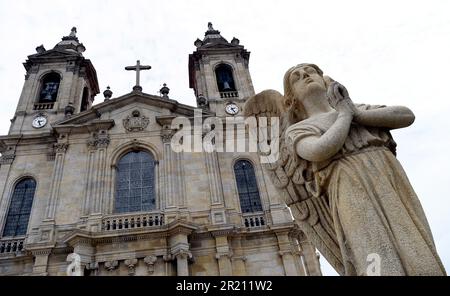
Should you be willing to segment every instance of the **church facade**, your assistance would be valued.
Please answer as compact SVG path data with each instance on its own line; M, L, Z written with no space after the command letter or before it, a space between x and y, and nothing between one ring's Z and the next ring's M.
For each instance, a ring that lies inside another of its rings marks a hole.
M197 111L203 118L240 117L246 98L254 94L249 68L249 53L235 37L229 42L209 24L204 39L195 41L196 50L189 56L189 83L197 99L197 107L184 105L169 97L169 89L164 85L160 95L146 94L139 84L139 72L147 67L139 64L126 68L137 71L137 85L128 93L114 98L109 88L103 92L104 101L93 106L94 98L100 91L93 63L83 55L85 47L78 39L75 28L52 49L46 50L42 45L36 48L37 53L30 55L24 64L26 71L24 86L8 134L0 137L0 275L66 275L69 265L68 254L78 254L83 275L321 275L319 260L314 247L296 225L289 211L263 170L258 155L250 152L175 152L170 144L178 130L170 123L178 116L193 120Z

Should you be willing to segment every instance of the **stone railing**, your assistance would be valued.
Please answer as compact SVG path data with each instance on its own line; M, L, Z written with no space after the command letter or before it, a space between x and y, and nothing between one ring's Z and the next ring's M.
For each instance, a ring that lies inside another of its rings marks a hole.
M116 214L104 217L102 220L102 231L109 231L129 229L137 229L157 227L164 225L164 215L159 212L148 212L146 213L138 213Z
M247 213L243 214L243 218L242 216L244 226L248 228L253 228L266 226L267 224L267 222L265 214L261 212L257 213Z
M225 92L220 92L220 97L223 98L237 98L239 95L237 91L227 91Z
M22 252L24 248L24 238L20 238L22 239L7 239L5 240L1 239L0 242L0 255L3 254L11 254L19 252Z
M33 109L34 110L44 110L53 109L54 103L55 102L51 102L47 103L35 103Z

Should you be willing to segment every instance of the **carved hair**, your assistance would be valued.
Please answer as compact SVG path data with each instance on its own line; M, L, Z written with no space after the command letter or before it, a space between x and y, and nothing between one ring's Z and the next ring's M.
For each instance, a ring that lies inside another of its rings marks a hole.
M290 76L294 70L298 68L303 67L309 66L315 69L318 73L324 80L326 87L334 80L329 77L323 75L323 72L317 65L309 63L302 63L290 68L285 74L283 79L284 83L284 97L285 99L284 104L288 111L289 115L290 122L292 123L300 121L306 119L306 112L303 107L303 106L297 99L291 85L290 80Z

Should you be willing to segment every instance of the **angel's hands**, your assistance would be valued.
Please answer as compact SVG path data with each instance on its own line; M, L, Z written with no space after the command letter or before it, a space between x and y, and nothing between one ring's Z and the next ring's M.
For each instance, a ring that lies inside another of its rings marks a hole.
M335 109L341 114L343 115L352 117L358 115L359 111L353 103L349 96L347 89L341 84L335 81L330 84L327 93L330 105Z

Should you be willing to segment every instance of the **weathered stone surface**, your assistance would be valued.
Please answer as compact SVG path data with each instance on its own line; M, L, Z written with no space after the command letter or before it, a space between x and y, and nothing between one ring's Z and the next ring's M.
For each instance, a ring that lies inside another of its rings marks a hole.
M13 241L23 241L25 252L0 251L0 275L66 275L68 253L79 253L85 272L92 276L133 275L284 275L287 271L300 275L320 273L320 268L314 252L307 253L298 242L300 234L261 165L257 153L175 153L169 145L175 131L170 128L170 119L179 116L192 117L195 109L171 99L135 91L92 106L93 97L98 91L92 66L73 47L79 42L69 38L62 43L70 58L51 50L40 49L39 56L29 56L30 68L9 134L0 138L0 235L3 230L15 184L20 178L33 177L37 184L26 236L18 238L0 237L0 244L10 245ZM155 210L136 213L114 213L116 191L117 163L124 154L135 150L145 150L153 155L155 162L154 182L156 201ZM220 116L229 100L220 99L213 70L220 61L233 65L239 96L238 101L241 106L246 96L254 94L250 76L242 57L236 57L236 53L249 54L235 41L230 48L221 51L207 50L203 51L205 65L195 75L199 85L208 90L207 96L215 100L210 110L203 110L211 117L215 109ZM238 159L248 159L253 163L263 211L242 215L233 166ZM50 122L41 129L32 128L31 123L38 110L33 109L40 86L40 78L50 71L54 71L63 76L57 98L52 109L44 110ZM245 227L244 218L254 214L265 219L266 225L255 227ZM85 87L89 89L91 101L86 111L80 112L82 94ZM287 240L281 246L273 227L286 231ZM73 115L65 116L64 109L70 103L74 105ZM283 257L278 253L282 250L295 255ZM142 225L144 216L148 222L152 216L152 225ZM155 217L164 223L154 224ZM305 266L305 261L317 263Z
M246 116L281 116L280 157L276 162L267 165L269 175L290 208L297 222L309 238L341 274L350 275L445 275L445 271L435 248L431 231L420 203L403 169L395 156L395 144L388 130L406 127L413 123L414 115L408 108L399 106L373 106L353 104L345 87L325 76L317 66L312 64L300 64L288 70L284 78L284 96L273 90L264 91L249 99L245 106ZM282 250L283 261L289 253Z

